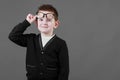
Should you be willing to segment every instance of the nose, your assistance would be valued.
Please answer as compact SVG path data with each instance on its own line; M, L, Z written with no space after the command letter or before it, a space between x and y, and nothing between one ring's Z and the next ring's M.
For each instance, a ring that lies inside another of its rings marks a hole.
M43 17L43 22L47 22L47 18L45 17Z
M42 22L43 24L47 24L47 22L48 22L46 17L44 17Z

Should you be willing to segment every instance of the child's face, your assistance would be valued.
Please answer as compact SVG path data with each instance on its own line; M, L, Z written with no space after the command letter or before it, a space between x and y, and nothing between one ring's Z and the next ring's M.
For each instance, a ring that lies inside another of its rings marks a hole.
M53 33L54 28L57 28L59 24L59 23L58 19L56 22L55 20L53 12L48 11L44 11L40 10L38 13L37 17L38 19L37 20L38 30L41 32L46 34Z

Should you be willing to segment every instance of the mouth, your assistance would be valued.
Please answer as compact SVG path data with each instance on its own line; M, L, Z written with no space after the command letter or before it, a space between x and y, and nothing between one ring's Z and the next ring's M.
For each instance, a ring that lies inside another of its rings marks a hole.
M43 28L48 28L48 26L40 26Z
M46 24L40 26L43 28L48 28L48 25Z

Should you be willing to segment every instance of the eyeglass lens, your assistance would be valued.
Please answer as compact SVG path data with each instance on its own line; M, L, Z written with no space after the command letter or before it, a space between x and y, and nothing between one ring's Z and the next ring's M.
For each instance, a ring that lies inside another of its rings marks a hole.
M38 14L39 18L44 18L46 15L46 18L51 19L54 17L52 13L47 13L47 14L40 12Z

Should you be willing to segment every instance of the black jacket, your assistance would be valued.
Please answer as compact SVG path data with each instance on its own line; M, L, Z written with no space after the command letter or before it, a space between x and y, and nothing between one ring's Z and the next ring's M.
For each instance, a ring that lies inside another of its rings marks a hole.
M14 29L10 32L9 37L10 40L19 45L23 47L27 47L26 60L26 68L27 74L26 74L29 80L30 79L36 79L36 80L41 78L45 78L49 80L55 79L56 80L68 80L69 70L69 62L68 49L65 41L62 39L56 36L56 35L51 39L50 40L43 48L42 46L41 35L39 34L37 35L32 33L30 34L23 34L24 32L30 24L27 20L25 20L21 23L20 23L14 27Z

